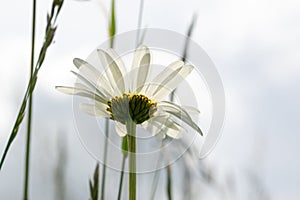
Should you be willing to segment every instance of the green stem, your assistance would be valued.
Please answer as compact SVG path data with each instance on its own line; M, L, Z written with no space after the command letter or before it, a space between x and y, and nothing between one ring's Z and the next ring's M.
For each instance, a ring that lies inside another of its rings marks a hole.
M105 122L105 138L104 149L104 153L103 166L102 171L101 188L101 198L99 199L104 200L105 194L105 187L106 171L107 154L108 145L109 129L109 119L106 119Z
M136 153L136 125L133 121L129 121L126 123L127 133L128 133L127 137L128 141L129 165L129 200L136 200Z
M28 191L29 175L29 171L30 151L31 131L32 107L32 94L31 92L29 97L28 112L27 130L26 147L26 153L25 170L24 189L24 194L23 198L24 200L28 200ZM30 79L32 78L34 67L34 54L35 40L35 36L36 16L36 0L33 0L32 22L32 29L31 48L31 54L30 73Z

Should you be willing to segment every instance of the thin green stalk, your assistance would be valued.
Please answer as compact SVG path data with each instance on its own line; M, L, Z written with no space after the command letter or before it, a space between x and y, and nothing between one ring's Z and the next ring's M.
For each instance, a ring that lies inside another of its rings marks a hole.
M129 161L129 200L136 200L136 125L133 121L129 120L126 124L127 131L128 135L127 136L128 141Z
M105 135L104 152L104 156L102 172L101 187L101 200L104 200L105 194L105 187L106 171L107 154L108 145L109 129L109 121L107 118L105 121Z
M197 18L197 15L195 14L187 31L187 35L183 51L182 56L182 58L181 58L183 62L185 62L187 57L187 53L189 46L189 42L193 32ZM172 102L174 101L174 97L176 89L174 89L170 95L170 101Z
M115 0L112 0L111 3L111 17L109 25L109 29L110 43L110 44L111 49L114 45L114 40L113 38L116 32L116 25L115 10Z
M171 165L168 165L167 168L167 192L168 200L172 200L172 189L171 191L172 186L171 171Z
M105 133L104 150L104 161L102 170L101 185L101 200L104 200L105 194L105 187L106 171L107 153L108 146L109 128L109 121L107 118L105 121ZM116 32L115 13L115 2L116 1L112 0L111 5L111 17L108 29L109 29L110 45L111 48L113 48L114 42L114 36Z
M118 200L121 200L122 189L123 183L124 173L125 163L126 157L127 156L123 155L122 162L121 171L120 178L119 187L118 196Z
M140 3L139 13L138 20L137 32L136 43L136 47L137 47L141 44L141 40L140 35L142 23L143 16L144 4L144 0L141 0Z
M28 195L29 175L29 167L30 157L31 131L32 111L32 102L33 100L32 95L33 97L32 92L29 96L28 111L27 131L26 146L26 151L25 166L25 170L24 189L24 194L23 199L25 200L29 200ZM33 0L32 22L32 29L31 48L31 54L30 73L30 79L32 79L33 72L34 68L34 55L35 41L35 37L36 17L36 0Z
M35 66L34 70L30 79L27 86L26 91L23 98L22 103L20 108L15 122L13 127L1 158L0 165L0 170L1 170L4 163L6 157L13 142L17 135L20 126L23 121L25 114L25 110L26 110L29 97L33 92L36 85L36 82L38 77L38 73L43 63L46 56L47 51L50 45L52 44L55 33L57 27L55 26L56 22L56 20L61 10L64 0L54 0L52 4L51 13L47 15L47 25L45 33L45 37L43 45L40 51L38 59Z

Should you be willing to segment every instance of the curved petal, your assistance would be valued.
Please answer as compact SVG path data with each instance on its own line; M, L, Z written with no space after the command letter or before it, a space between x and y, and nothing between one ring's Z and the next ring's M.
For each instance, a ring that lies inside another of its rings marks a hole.
M75 87L61 86L57 86L54 88L59 91L66 94L72 95L76 95L89 98L89 99L97 101L104 103L107 103L108 100L105 98L96 94L93 92L87 89Z
M106 74L110 83L112 88L116 88L115 93L116 91L116 96L123 94L125 91L125 84L124 80L123 75L118 65L116 60L113 59L111 55L110 55L106 52L100 49L97 50L98 54L98 55L102 64L105 69Z
M162 116L158 116L154 117L142 124L144 128L150 132L153 135L160 137L160 138L163 137L164 139L165 135L168 135L170 137L177 139L181 137L183 131L185 131L182 127L170 118L170 115L160 115Z
M159 126L159 125L154 122L144 121L146 122L142 123L142 127L146 130L151 133L152 136L155 136L159 138L160 139L164 139L166 136L166 126L164 129L160 127Z
M84 78L90 82L95 86L99 88L105 92L108 96L112 97L113 95L113 90L110 85L110 84L105 76L99 72L96 68L87 62L79 58L74 58L73 61L74 65L78 68L80 73Z
M186 112L192 114L197 115L201 113L199 109L195 107L189 106L181 106Z
M181 138L182 136L182 131L181 130L167 129L166 135L167 135L172 138L177 139Z
M174 71L160 83L157 87L157 88L152 95L153 97L153 99L160 100L166 97L183 81L186 77L186 76L190 74L193 69L194 68L190 65L185 65L181 67Z
M129 87L129 78L128 71L122 58L114 49L110 48L106 50L108 53L116 63L120 70L122 74L125 86L124 84L124 87L125 91L128 91Z
M99 106L96 106L92 104L88 104L82 103L79 105L81 110L88 114L92 116L102 117L105 118L110 118L109 112L108 114L106 111L107 110L100 109Z
M203 133L196 123L194 123L192 119L188 113L183 109L179 106L171 102L170 102L163 101L158 103L158 108L174 116L187 124L192 128L198 132L202 137L203 135Z
M70 72L72 73L79 79L84 83L85 83L90 90L95 93L103 97L104 98L106 98L106 96L107 94L107 96L111 97L111 94L108 92L103 88L99 86L98 87L96 86L89 80L80 74L76 72L72 71ZM107 93L106 94L105 96L105 94L103 92Z
M151 97L156 90L157 88L163 80L167 78L174 70L176 70L184 65L184 62L182 61L175 61L169 65L161 72L146 86L142 89L145 94L150 97Z
M131 80L132 84L132 91L139 92L140 92L142 88L147 80L147 79L149 72L151 60L151 53L148 47L144 46L142 46L137 49L136 50L134 55L133 60L131 71L133 74L133 80Z
M162 126L166 127L166 131L165 134L172 138L177 139L181 137L184 130L181 126L171 119L170 116L166 118L158 118L153 120Z

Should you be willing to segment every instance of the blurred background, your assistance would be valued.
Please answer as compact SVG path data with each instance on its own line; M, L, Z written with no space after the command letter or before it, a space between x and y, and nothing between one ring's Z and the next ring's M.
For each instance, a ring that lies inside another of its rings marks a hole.
M199 13L192 38L197 43L206 51L215 64L224 84L226 97L226 118L221 138L213 152L204 160L196 161L196 167L192 171L199 174L187 180L180 176L181 172L180 167L174 167L174 171L179 173L174 178L173 190L179 193L173 199L184 199L182 185L187 182L192 183L189 199L299 199L300 173L299 147L300 91L300 61L299 57L300 31L300 2L296 0L232 0L222 1L218 0L204 1L188 0L184 1L174 0L145 0L142 27L168 29L185 35L194 13ZM73 69L72 58L77 57L85 58L97 46L107 40L108 12L111 1L84 1L66 0L58 21L58 27L55 38L55 44L51 46L40 74L34 96L34 101L30 188L31 199L89 199L88 179L92 176L96 161L89 155L80 142L74 127L72 108L72 98L54 91L54 87L63 83L73 83L75 79L68 72ZM29 76L32 1L26 0L12 0L3 2L0 8L0 57L1 61L0 86L1 95L0 102L0 149L2 153L18 112ZM0 175L0 199L10 200L22 198L25 158L25 123L24 123L10 151ZM117 33L137 29L140 0L126 1L116 0ZM51 0L37 1L37 10L36 53L41 48L46 23L46 13L50 10ZM163 189L158 189L157 199L165 199L165 194ZM118 182L110 180L108 189ZM183 159L187 166L191 161ZM113 176L118 172L108 171ZM107 199L112 198L107 191Z

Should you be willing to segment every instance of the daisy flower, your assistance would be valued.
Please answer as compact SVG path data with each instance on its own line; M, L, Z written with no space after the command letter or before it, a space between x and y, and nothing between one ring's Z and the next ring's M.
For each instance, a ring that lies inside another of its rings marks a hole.
M184 130L183 123L196 130L200 135L204 135L198 125L193 121L188 112L193 111L200 112L195 108L189 107L185 108L169 101L163 100L193 71L193 66L189 65L185 65L183 61L176 61L170 64L152 80L148 82L151 65L151 53L148 47L142 46L135 50L131 71L128 72L121 57L112 49L104 50L98 48L97 52L103 68L103 73L87 62L76 57L73 61L79 72L70 71L82 82L75 83L74 87L60 86L56 86L57 90L66 94L82 96L91 100L91 104L81 103L80 108L87 113L99 117L107 118L112 120L116 123L115 126L116 132L122 137L128 134L128 126L126 127L127 122L131 122L136 125L140 125L154 135L162 137L168 136L174 138L178 138Z

